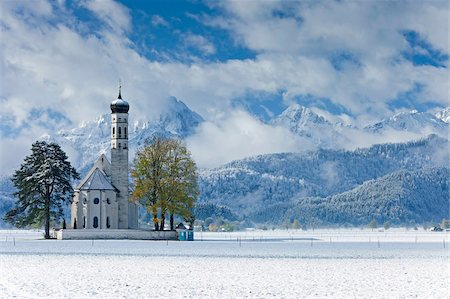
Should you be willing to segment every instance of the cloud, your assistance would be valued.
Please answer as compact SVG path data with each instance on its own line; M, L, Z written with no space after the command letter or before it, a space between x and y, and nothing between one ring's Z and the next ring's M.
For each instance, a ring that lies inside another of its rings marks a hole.
M216 49L214 45L204 37L203 36L190 33L189 33L184 36L184 41L187 46L196 48L202 52L202 53L207 55L211 55L216 53Z
M385 104L398 95L411 89L418 82L428 86L426 93L418 97L418 101L431 101L444 106L448 102L448 83L436 84L432 78L445 81L448 76L442 74L448 69L416 65L402 57L401 53L410 47L403 34L404 30L411 30L423 37L437 49L448 55L448 2L423 2L415 6L408 2L382 2L378 1L366 2L343 1L303 2L284 2L266 1L262 4L248 1L227 1L216 4L228 14L206 20L207 24L228 30L238 43L259 53L259 61L268 60L280 67L286 80L280 84L291 97L308 94L325 97L348 108L355 114L370 113L378 115L386 114L389 109ZM354 68L334 69L325 65L332 64L333 57L342 52L346 53L358 62ZM290 78L301 79L292 84L287 84ZM291 70L281 68L288 63L292 64Z
M177 28L187 49L208 55L209 61L199 59L185 63L168 59L164 62L152 60L140 54L139 45L133 43L132 36L143 32L134 32L131 10L117 1L82 1L75 5L77 9L81 6L93 14L93 18L80 18L71 6L65 6L65 2L29 1L0 1L2 16L1 22L0 59L1 81L0 100L3 107L0 118L7 121L8 131L17 134L16 139L24 142L26 148L43 133L50 133L64 125L70 127L82 121L90 120L108 111L109 103L115 98L119 79L123 81L123 95L130 103L135 119L147 119L159 113L164 99L171 95L180 99L208 120L190 141L193 151L204 165L212 165L252 154L273 151L296 150L297 140L285 130L267 127L241 111L234 111L232 100L254 94L253 101L258 101L258 94L283 94L284 105L295 101L298 96L310 95L317 98L325 98L349 111L352 115L340 115L347 122L354 121L359 126L391 115L390 103L400 95L409 92L418 84L423 87L415 95L415 102L448 106L448 59L441 68L430 65L417 65L401 55L411 47L403 34L407 30L415 32L433 48L448 56L448 2L442 1L416 3L406 2L362 2L334 1L312 2L258 1L235 1L210 3L213 13L208 17L205 12L201 19L206 26L197 31L192 28ZM236 44L257 53L253 59L229 59L222 62L214 57ZM211 26L224 30L234 39L235 44L223 44L205 31ZM208 141L218 153L217 157L201 147L201 141ZM33 109L40 111L52 111L33 121L30 116ZM155 25L164 26L164 19L155 13L150 21ZM19 146L18 141L2 140L1 147ZM67 122L52 122L53 115L62 115ZM361 136L360 144L373 142L369 137ZM242 147L247 137L250 143L248 147ZM253 133L248 137L241 127ZM230 140L228 145L216 136ZM45 127L46 122L55 128ZM13 160L11 152L7 159Z
M169 24L162 16L158 15L154 15L151 17L151 21L152 25L158 27L158 26L162 26L166 27L170 25Z
M263 154L278 152L299 152L311 149L310 145L299 137L294 135L284 128L270 126L262 123L243 111L234 111L230 114L215 122L205 122L199 128L196 134L188 138L186 142L195 159L200 167L215 167L230 161L244 158L252 155Z
M119 3L112 0L90 0L80 3L94 13L103 21L112 28L115 32L128 31L131 29L131 19L129 9L125 6Z

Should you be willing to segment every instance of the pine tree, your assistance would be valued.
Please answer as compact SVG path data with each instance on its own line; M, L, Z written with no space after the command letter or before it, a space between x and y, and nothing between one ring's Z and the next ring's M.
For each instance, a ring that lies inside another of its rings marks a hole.
M71 165L65 152L55 143L47 143L43 141L36 141L32 146L32 154L26 157L19 170L15 171L12 181L18 191L14 194L17 198L15 205L5 216L4 220L18 227L24 227L32 225L40 226L45 224L45 239L50 238L50 220L57 222L63 215L63 205L69 201L73 192L71 181L73 179L78 179L79 175Z

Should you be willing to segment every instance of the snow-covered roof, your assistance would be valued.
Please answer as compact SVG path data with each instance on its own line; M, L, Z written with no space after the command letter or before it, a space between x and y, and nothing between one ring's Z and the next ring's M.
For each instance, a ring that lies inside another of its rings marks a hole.
M116 190L116 189L108 180L106 176L103 171L102 171L98 168L97 167L83 183L82 185L77 188L80 190Z

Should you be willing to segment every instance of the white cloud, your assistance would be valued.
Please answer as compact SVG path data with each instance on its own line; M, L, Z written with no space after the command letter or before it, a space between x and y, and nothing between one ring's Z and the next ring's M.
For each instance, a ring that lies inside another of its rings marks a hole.
M169 24L162 16L158 15L154 15L151 17L151 21L152 25L157 26L169 26Z
M187 46L196 48L206 55L211 55L216 53L216 49L214 45L209 40L204 37L203 36L190 33L189 33L184 36L184 41Z
M102 20L111 27L114 31L118 32L123 31L129 31L131 28L131 18L129 13L129 9L123 5L115 1L111 0L87 0L81 4L93 12Z
M215 167L230 161L254 155L278 152L299 152L311 149L310 145L299 137L292 134L286 129L278 127L273 127L262 123L246 113L242 111L234 111L223 119L214 122L206 122L201 125L196 134L187 139L187 145L194 157L200 167Z
M443 1L417 3L403 2L359 2L333 1L317 2L237 1L212 3L225 9L225 16L209 18L209 24L226 28L239 42L258 53L255 59L233 60L211 63L195 62L190 64L150 61L137 53L127 35L133 30L130 10L118 2L106 1L87 1L80 3L109 26L94 34L87 34L84 25L67 11L62 15L46 1L0 1L2 11L0 53L2 117L8 116L8 125L20 128L27 124L31 108L52 109L68 117L74 124L93 119L100 114L108 112L108 105L115 96L119 77L123 83L123 95L130 103L135 119L144 118L160 112L162 100L171 94L184 101L193 109L209 120L189 142L196 157L204 165L213 165L253 154L298 149L298 140L282 129L266 127L243 112L230 112L230 101L234 98L255 92L275 93L284 90L284 100L288 103L300 94L327 98L355 113L355 121L366 124L389 115L388 103L400 93L408 92L417 82L423 84L420 100L424 102L433 101L448 107L448 69L414 65L398 56L408 45L401 34L402 30L415 30L436 48L448 54L448 3ZM2 140L1 148L23 146L26 150L39 135L48 131L31 122L16 139L21 141ZM335 70L328 59L343 49L352 52L359 61L361 67L349 67L339 71ZM196 48L209 56L218 51L215 45L203 36L188 33L185 37L186 45ZM3 162L14 163L14 153L20 153L19 149L2 156ZM366 144L372 142L364 136L355 136L355 143ZM165 20L153 15L152 22L163 25ZM222 114L228 115L220 124L214 120ZM213 151L209 151L205 144L209 144Z
M446 106L448 102L448 82L442 82L449 78L442 73L449 70L426 66L414 66L411 62L401 59L401 53L409 46L402 34L406 30L415 30L436 48L448 55L448 2L442 1L416 3L375 1L368 2L342 1L302 2L284 2L266 1L262 3L251 1L229 1L216 4L228 11L227 15L207 20L207 24L224 28L230 31L238 42L258 52L261 60L268 60L278 67L284 76L273 76L291 97L304 94L326 97L358 114L371 112L379 116L388 112L386 103L413 88L416 82L427 85L422 101L433 101ZM353 68L337 71L331 67L329 58L346 50L359 60L360 68ZM282 67L290 63L291 68Z

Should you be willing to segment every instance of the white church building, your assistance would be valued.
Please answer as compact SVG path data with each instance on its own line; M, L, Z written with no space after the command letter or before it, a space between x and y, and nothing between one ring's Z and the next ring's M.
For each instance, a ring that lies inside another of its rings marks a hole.
M97 229L101 230L116 229L138 229L138 209L135 203L130 202L128 150L128 117L129 105L126 101L122 99L120 88L118 98L111 103L111 163L103 153L98 159L86 176L75 189L74 197L71 207L71 225L72 229Z

